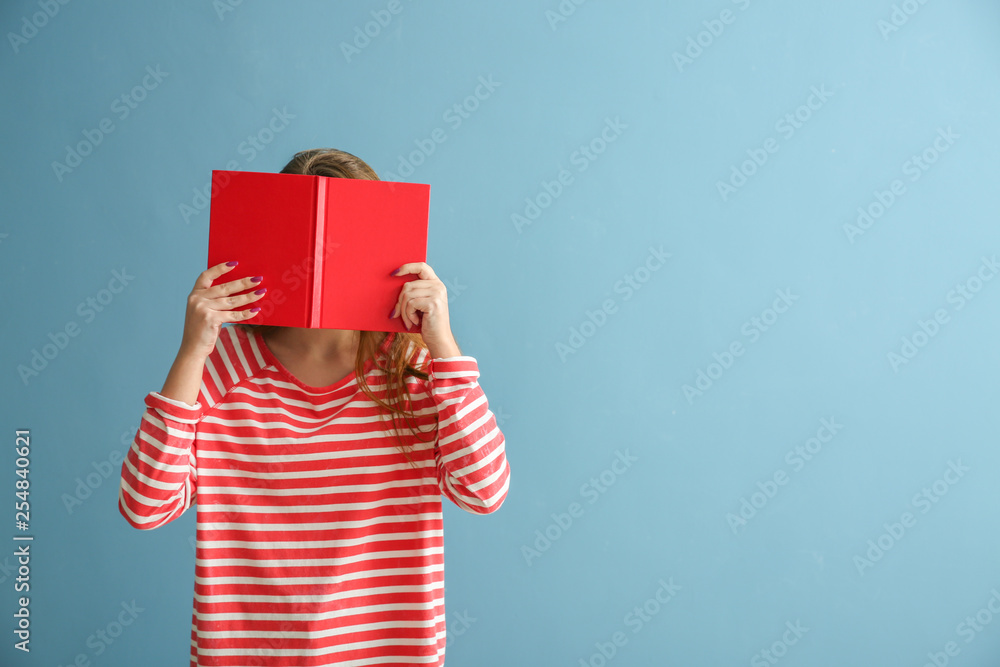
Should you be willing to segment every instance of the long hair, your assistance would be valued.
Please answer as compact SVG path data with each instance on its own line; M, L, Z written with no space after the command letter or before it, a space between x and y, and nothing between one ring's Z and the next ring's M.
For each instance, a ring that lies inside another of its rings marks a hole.
M424 368L417 368L410 365L409 351L427 347L419 333L396 333L383 358L376 358L380 347L389 334L385 332L359 331L360 339L354 367L359 388L377 405L380 414L391 416L393 428L399 443L397 447L411 464L415 465L410 455L411 446L403 438L400 423L405 421L406 426L419 441L427 442L437 433L438 417L434 415L434 429L426 432L418 429L406 378L411 376L427 380L429 375ZM280 173L372 180L380 180L374 170L360 158L341 150L326 148L297 152ZM380 397L370 388L364 375L365 365L368 359L374 359L374 367L384 372L386 385L384 399ZM238 326L260 331L278 328L274 326L239 322Z

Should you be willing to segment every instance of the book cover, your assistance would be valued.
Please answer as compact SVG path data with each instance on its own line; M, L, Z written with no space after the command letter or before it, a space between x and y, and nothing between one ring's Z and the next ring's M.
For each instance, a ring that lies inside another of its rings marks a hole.
M240 264L218 280L222 282L262 274L268 292L254 304L262 310L247 322L294 327L406 332L401 319L388 317L406 281L418 279L416 275L394 276L389 274L404 263L426 261L430 185L423 184L273 173L212 170L208 266L236 259Z

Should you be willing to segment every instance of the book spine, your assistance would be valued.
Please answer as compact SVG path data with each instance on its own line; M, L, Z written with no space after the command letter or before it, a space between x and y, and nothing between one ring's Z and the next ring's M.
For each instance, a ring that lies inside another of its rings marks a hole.
M326 194L327 190L327 181L325 177L316 176L317 182L314 206L315 222L314 229L311 310L311 318L310 327L317 328L321 326L323 296L325 244L326 232L325 232L327 208Z

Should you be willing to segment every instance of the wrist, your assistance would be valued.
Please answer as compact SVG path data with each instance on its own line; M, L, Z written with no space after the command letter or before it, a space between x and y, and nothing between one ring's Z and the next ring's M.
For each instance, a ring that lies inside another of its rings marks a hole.
M456 342L452 340L444 343L436 344L428 344L428 351L431 358L445 358L463 356Z
M195 346L190 345L183 341L176 356L177 361L182 363L199 364L204 363L207 359L211 352L200 350Z

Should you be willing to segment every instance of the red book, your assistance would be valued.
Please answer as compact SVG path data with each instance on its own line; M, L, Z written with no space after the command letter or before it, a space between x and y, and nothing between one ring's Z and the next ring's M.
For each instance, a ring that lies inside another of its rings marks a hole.
M260 275L268 292L254 304L262 309L247 322L292 327L406 332L401 317L389 318L405 282L419 278L413 274L392 277L391 272L407 262L426 262L430 185L423 184L273 173L212 170L208 267L236 259L240 264L215 282L223 282Z

